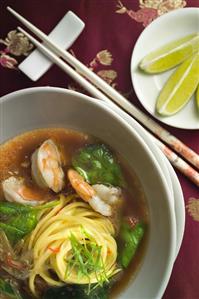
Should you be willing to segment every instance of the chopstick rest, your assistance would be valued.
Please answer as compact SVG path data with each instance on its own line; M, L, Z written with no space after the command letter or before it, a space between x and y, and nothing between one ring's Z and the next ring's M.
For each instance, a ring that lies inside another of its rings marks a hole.
M81 33L85 26L84 22L77 16L71 11L68 11L65 15L51 32L48 37L59 46L64 49L68 49L73 43ZM52 66L53 62L40 52L36 48L18 67L21 71L27 75L32 81L37 81L42 75L48 71L51 66Z

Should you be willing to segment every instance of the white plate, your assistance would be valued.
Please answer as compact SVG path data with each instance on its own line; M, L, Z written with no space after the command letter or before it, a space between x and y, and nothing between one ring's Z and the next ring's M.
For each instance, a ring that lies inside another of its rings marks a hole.
M105 103L105 105L111 106L111 108L126 120L128 124L132 126L141 137L142 137L149 148L153 153L160 167L164 174L170 190L171 194L170 198L172 201L173 207L175 211L176 225L176 253L175 258L178 254L182 243L184 233L185 221L185 210L184 199L180 183L179 182L177 176L170 163L160 150L154 143L149 134L133 119L129 115L122 111L114 105Z
M182 243L184 233L185 223L185 207L183 194L182 189L176 174L173 168L170 163L165 156L161 153L160 152L162 159L164 159L167 165L168 169L169 170L172 183L174 198L174 204L176 219L176 239L177 237L176 246L176 258L178 254Z
M169 125L180 128L189 129L199 129L199 114L196 107L196 103L194 96L183 109L173 116L165 117L157 115L155 111L155 105L157 97L160 91L173 70L168 71L160 74L156 74L148 75L138 69L138 65L142 58L154 50L169 42L180 38L189 34L194 33L199 31L199 8L181 8L163 15L154 21L147 27L145 29L140 36L137 41L132 54L131 65L131 75L135 91L138 98L146 110L156 118Z

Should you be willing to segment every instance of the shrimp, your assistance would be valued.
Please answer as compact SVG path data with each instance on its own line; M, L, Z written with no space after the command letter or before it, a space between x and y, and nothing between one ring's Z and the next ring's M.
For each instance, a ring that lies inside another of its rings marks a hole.
M48 139L34 152L31 158L32 162L31 168L32 176L37 184L42 188L47 188L47 187L51 189L55 192L57 193L63 189L64 185L64 173L61 166L61 157L58 149L55 143L50 139Z
M112 214L112 204L116 202L116 192L117 188L112 187L108 187L101 184L92 186L88 184L78 172L72 169L68 169L68 177L70 182L72 186L80 197L85 201L89 203L92 208L96 211L105 216L111 216ZM119 192L118 195L118 199L120 195L120 193Z
M111 205L116 205L118 203L122 196L122 193L121 188L117 187L108 186L101 184L96 184L91 186L93 187L93 188L96 192L102 199L104 201Z
M2 187L6 200L12 202L16 202L21 204L25 204L33 206L41 204L43 202L40 194L35 190L26 186L23 179L21 178L17 178L13 176L12 176L2 182Z

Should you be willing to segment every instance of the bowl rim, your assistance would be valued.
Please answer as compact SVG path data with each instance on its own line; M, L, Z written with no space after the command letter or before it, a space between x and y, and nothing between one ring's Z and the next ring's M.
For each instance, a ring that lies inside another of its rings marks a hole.
M174 206L176 218L176 252L175 261L177 257L181 248L183 240L185 227L185 207L184 198L181 186L176 173L174 169L167 159L158 147L154 144L150 138L146 133L143 128L137 121L132 118L131 117L131 122L133 122L133 126L132 127L137 129L140 135L141 131L142 132L141 136L150 148L159 164L161 161L161 167L162 169L164 163L164 165L163 172L168 171L167 175L169 180L170 180L170 184L169 186L172 190L173 195L174 199ZM105 105L110 105L110 103L102 103ZM127 113L126 118L130 117ZM116 106L112 108L116 109ZM155 150L155 155L154 153Z
M2 104L5 102L14 100L16 96L23 96L27 94L41 92L41 93L50 92L54 92L76 96L78 96L82 101L82 98L85 102L89 102L90 105L96 106L100 109L113 117L117 121L137 139L139 143L144 149L152 163L157 172L161 182L161 189L164 190L167 200L166 204L167 204L169 219L168 219L170 226L170 242L169 246L170 252L168 255L167 267L165 269L162 279L161 284L156 291L156 295L153 299L162 297L166 288L172 272L173 264L175 259L176 247L176 238L175 219L175 215L173 207L169 199L170 195L170 191L163 173L151 150L148 147L143 138L139 136L137 132L120 116L114 111L110 109L110 107L103 105L103 101L72 90L69 90L64 88L48 86L40 87L35 87L27 88L15 91L11 93L7 94L0 98L0 112ZM131 285L129 283L126 288L128 289Z
M160 16L154 20L145 28L144 29L139 36L136 42L131 55L130 67L130 71L131 79L133 86L134 90L139 101L146 111L155 118L159 121L165 124L175 128L190 130L198 130L199 126L191 126L187 127L182 125L173 124L170 122L168 123L164 121L164 118L161 119L149 110L145 103L145 101L141 100L142 96L140 96L140 89L137 83L136 82L136 77L134 72L135 64L136 66L137 62L135 59L135 54L137 50L139 43L143 41L145 35L148 35L148 33L151 29L152 28L158 27L158 26L162 21L163 20L173 18L176 16L181 15L186 15L187 11L190 14L195 14L197 11L199 16L199 7L184 7L186 8L181 8L173 10Z

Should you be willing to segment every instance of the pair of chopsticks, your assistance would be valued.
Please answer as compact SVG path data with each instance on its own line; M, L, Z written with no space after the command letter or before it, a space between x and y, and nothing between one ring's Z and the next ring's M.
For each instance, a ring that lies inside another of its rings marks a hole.
M118 106L134 118L148 130L159 138L159 139L152 135L151 136L157 145L173 165L175 167L182 173L198 186L199 186L199 172L182 159L180 155L188 161L197 169L199 169L199 155L174 136L172 135L151 118L149 117L143 112L137 108L107 83L68 52L62 49L52 42L48 36L27 20L11 8L7 7L8 11L11 13L23 24L40 39L45 43L41 43L20 27L17 28L45 55L93 96L106 102L114 104ZM162 142L164 142L172 148L171 149ZM173 151L176 151L180 156L179 156Z

